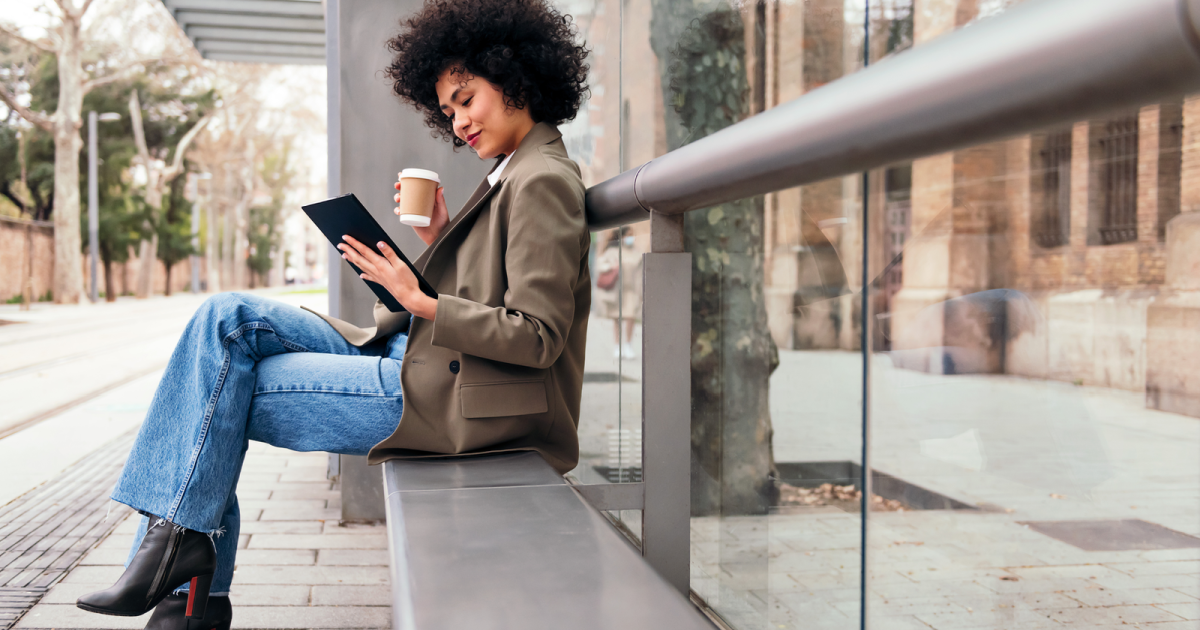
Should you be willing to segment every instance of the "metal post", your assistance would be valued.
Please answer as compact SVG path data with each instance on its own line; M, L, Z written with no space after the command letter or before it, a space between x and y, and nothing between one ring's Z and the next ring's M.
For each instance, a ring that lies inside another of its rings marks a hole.
M97 112L91 110L88 114L88 218L90 281L89 298L92 303L98 302L98 289L97 282L99 250L98 237L98 180L97 143L97 133L98 117Z
M691 254L683 252L683 217L651 214L651 253L644 255L643 368L643 557L660 575L686 596L690 589L690 478L691 463L690 430L691 425L690 358L691 332Z

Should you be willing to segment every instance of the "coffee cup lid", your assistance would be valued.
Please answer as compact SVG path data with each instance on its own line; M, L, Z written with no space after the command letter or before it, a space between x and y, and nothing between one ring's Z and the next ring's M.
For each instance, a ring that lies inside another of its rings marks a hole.
M400 178L418 178L430 180L440 183L439 175L435 172L428 170L416 168L407 168L400 172Z

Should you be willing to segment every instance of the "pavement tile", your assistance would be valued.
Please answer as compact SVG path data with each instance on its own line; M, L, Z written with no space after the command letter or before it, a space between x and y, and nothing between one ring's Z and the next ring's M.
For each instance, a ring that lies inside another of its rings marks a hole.
M1185 603L1161 604L1155 606L1160 609L1176 615L1185 620L1194 621L1200 620L1200 601L1194 601Z
M1169 588L1179 588L1196 584L1199 580L1193 576L1174 574L1159 574L1155 575L1123 576L1112 576L1100 578L1091 582L1102 587L1112 589Z
M42 598L38 604L69 604L73 605L80 596L110 587L113 583L82 583L60 582L50 589Z
M325 468L309 467L303 467L301 468L288 468L278 476L278 481L285 484L295 482L321 482L327 480Z
M244 584L297 584L301 585L338 584L382 585L389 583L389 570L384 567L306 566L277 566L254 565L239 567L235 574L233 585L235 589Z
M321 522L317 521L261 521L254 521L242 522L240 526L240 533L244 535L265 534L319 534L323 531Z
M319 585L312 587L312 605L319 606L391 606L392 602L390 586L369 586Z
M104 539L95 549L115 549L128 551L132 546L134 538L134 534L113 534Z
M14 629L77 629L81 630L94 629L113 629L118 630L143 628L150 617L147 614L139 617L118 617L91 613L78 608L73 604L45 604L39 603L19 620Z
M122 550L112 549L95 549L87 554L80 562L81 565L118 565L123 567L126 560L129 554L129 549Z
M391 609L387 607L365 606L314 606L304 607L248 606L234 610L234 628L246 629L306 628L310 629L377 628L391 627Z
M120 577L124 571L123 566L79 566L69 572L63 580L63 583L102 583L112 586Z
M288 534L256 534L251 539L249 548L258 549L388 549L388 543L385 535L381 534L370 535L354 534L332 534L310 535Z
M390 554L387 550L331 549L321 549L317 554L317 564L322 565L365 566L390 566Z
M268 521L309 521L313 520L336 521L341 518L341 508L293 508L283 507L281 508L268 508L263 510L259 520Z
M1179 560L1177 561L1155 562L1123 563L1119 564L1114 563L1105 565L1123 573L1134 576L1186 574L1200 574L1200 560Z
M327 500L340 499L340 491L333 490L331 482L321 484L289 484L285 486L280 486L271 492L270 498L274 500L285 499L323 499Z
M1115 607L1081 608L1071 608L1059 610L1047 611L1054 620L1064 624L1077 624L1083 626L1092 627L1103 624L1127 624L1178 621L1181 617L1152 606L1113 606Z
M1121 577L1131 574L1126 571L1122 571L1113 565L1067 565L1061 566L1023 567L1008 569L1022 579L1045 580L1068 578L1095 579L1113 576Z
M1086 589L1070 592L1067 596L1082 603L1083 605L1091 607L1131 605L1150 605L1193 602L1197 600L1177 590L1168 588L1148 589L1122 589L1114 590L1098 589Z
M1169 587L1196 599L1200 599L1200 579L1199 579L1190 584L1177 585Z
M343 525L333 521L325 521L323 525L323 533L328 534L386 535L386 525L382 523L378 524L366 524L352 523Z
M954 628L1020 629L1025 630L1036 628L1051 628L1059 625L1044 613L1018 608L995 610L968 610L949 612L914 614L916 618L937 630L946 630Z
M240 506L243 511L250 509L278 509L282 508L299 509L306 509L315 512L319 511L327 507L327 499L310 499L312 498L297 499L273 498L273 499L246 501L240 501Z
M246 549L238 551L236 560L238 568L251 565L315 565L316 554L315 550L299 549Z
M311 587L307 585L280 585L276 584L268 585L239 584L231 589L230 596L231 603L235 608L235 617L238 616L238 607L247 606L305 606L309 605ZM352 588L370 588L360 586Z

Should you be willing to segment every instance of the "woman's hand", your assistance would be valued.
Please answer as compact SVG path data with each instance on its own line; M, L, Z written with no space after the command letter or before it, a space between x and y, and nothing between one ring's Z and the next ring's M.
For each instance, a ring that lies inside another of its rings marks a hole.
M381 285L387 289L407 311L418 317L434 321L437 309L437 299L425 295L420 289L415 275L387 244L381 242L376 245L383 256L378 255L368 247L349 236L343 235L344 243L337 246L342 253L342 258L355 265L362 271L361 278Z
M434 208L429 226L425 227L412 226L417 235L428 245L434 242L448 223L448 212L444 198L444 188L440 186L436 189ZM401 193L397 192L394 196L395 203L400 203ZM401 182L397 181L394 186L397 191L401 191ZM396 207L394 211L395 215L400 215L400 208Z

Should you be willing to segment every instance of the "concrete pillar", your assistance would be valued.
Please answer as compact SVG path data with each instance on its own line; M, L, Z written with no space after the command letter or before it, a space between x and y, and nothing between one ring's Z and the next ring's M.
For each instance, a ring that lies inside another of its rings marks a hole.
M392 211L395 180L400 169L415 166L439 172L451 215L461 207L490 167L467 148L454 152L450 144L433 138L418 113L394 96L383 70L391 60L385 42L396 33L401 16L416 12L423 4L417 0L326 0L327 57L328 72L329 195L354 192L410 259L420 256L425 246L410 228L400 225ZM371 326L375 297L330 245L329 250L329 310L332 315L359 325ZM380 468L363 466L363 457L341 463L344 520L380 520L384 516Z

